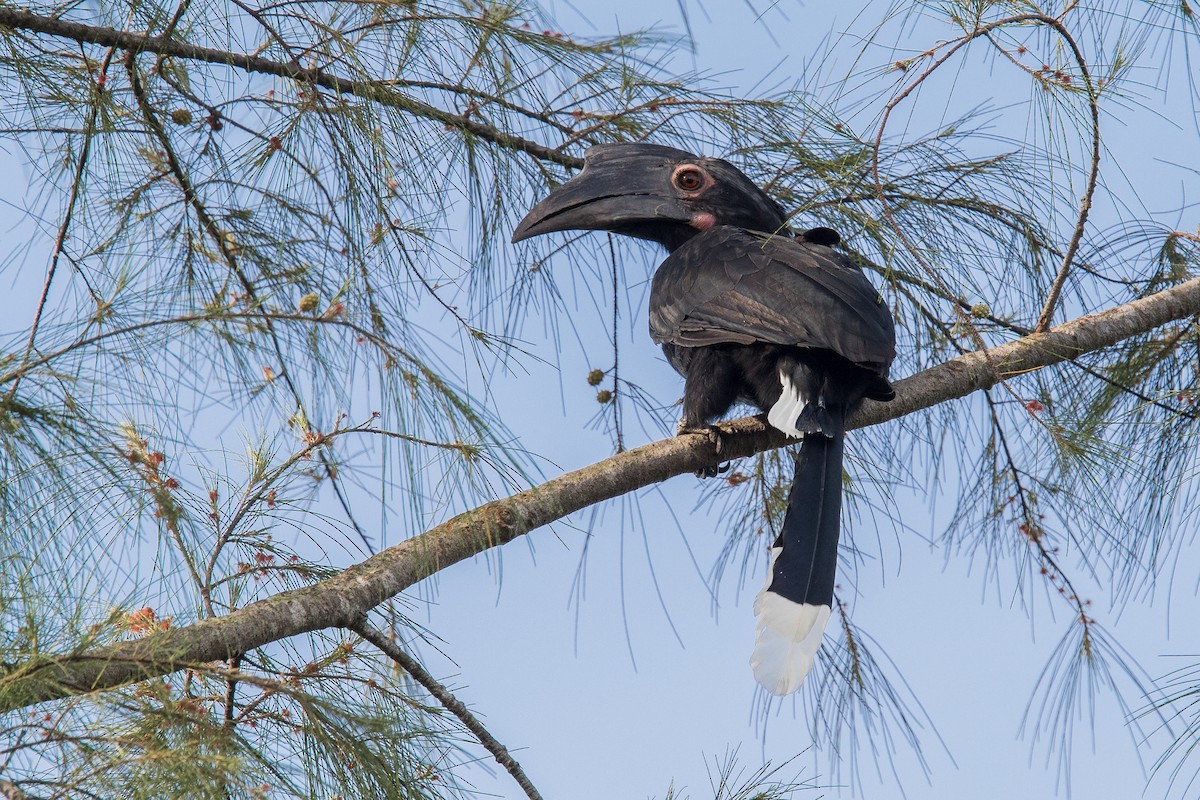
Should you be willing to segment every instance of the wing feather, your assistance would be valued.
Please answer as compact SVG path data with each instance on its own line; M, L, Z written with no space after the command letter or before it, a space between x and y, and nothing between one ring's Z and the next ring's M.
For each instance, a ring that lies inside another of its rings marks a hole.
M656 342L692 347L724 343L748 344L758 342L831 350L849 361L865 366L886 368L895 357L893 322L880 294L855 264L829 247L780 236L761 234L730 226L718 226L696 236L674 251L657 271L652 282L650 328Z

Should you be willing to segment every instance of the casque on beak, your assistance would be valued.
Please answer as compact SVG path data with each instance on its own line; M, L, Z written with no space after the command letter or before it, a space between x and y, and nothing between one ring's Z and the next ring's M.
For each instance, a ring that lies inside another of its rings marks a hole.
M596 145L587 151L583 170L532 208L515 229L511 241L516 242L538 235L565 230L605 230L638 235L637 228L664 223L690 223L694 212L682 203L670 186L672 170L677 162L697 160L695 156L673 148L649 144Z

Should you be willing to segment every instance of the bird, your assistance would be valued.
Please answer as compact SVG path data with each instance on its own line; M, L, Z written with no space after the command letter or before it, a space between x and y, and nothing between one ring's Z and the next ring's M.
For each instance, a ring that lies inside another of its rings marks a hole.
M704 432L720 450L720 434L714 423L740 401L765 412L766 423L801 442L784 519L770 551L766 582L754 601L755 642L750 661L754 677L767 692L782 697L798 690L811 670L833 607L841 517L845 423L864 398L887 402L896 396L887 376L896 354L894 320L882 295L849 257L835 249L841 235L824 226L793 234L783 207L730 162L648 142L596 144L585 152L582 170L535 205L513 230L512 242L566 230L599 230L656 242L669 253L653 274L649 304L649 333L684 380L680 434ZM716 466L701 474L717 475Z

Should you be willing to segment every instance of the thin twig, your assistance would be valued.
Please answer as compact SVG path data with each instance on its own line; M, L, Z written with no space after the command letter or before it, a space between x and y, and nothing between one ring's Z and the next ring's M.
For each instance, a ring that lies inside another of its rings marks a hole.
M620 407L619 382L619 334L618 330L619 312L619 292L618 269L613 237L610 233L608 237L609 251L612 268L612 295L613 307L612 330L613 363L612 400L614 411L614 421L616 437L617 452L625 451Z
M348 627L393 660L419 683L449 711L455 715L462 723L509 773L525 793L530 800L542 800L541 796L509 751L483 725L475 715L442 684L435 679L421 664L395 644L395 642L381 631L371 626L364 616Z
M75 207L81 191L84 173L88 163L100 106L105 92L105 78L115 50L110 48L102 61L93 85L93 97L84 131L84 141L72 180L67 206L55 241L51 259L21 362L22 366L26 364L33 352L39 327L48 299L49 294L73 219ZM15 396L21 378L17 376L7 394L7 400L11 402Z
M323 435L306 437L305 445L283 461L273 470L247 486L240 503L224 524L213 545L205 570L204 585L209 593L214 583L214 576L221 552L233 537L242 521L259 503L263 502L278 480L284 478L295 464L310 458L315 451L328 445L336 434L364 429L359 427Z
M582 167L582 159L480 122L467 116L446 111L397 92L391 87L376 81L347 79L313 68L306 68L297 63L285 63L247 54L198 46L174 40L43 16L19 9L0 7L0 26L63 37L79 42L90 42L133 52L145 52L232 67L249 72L276 76L363 98L459 129L506 149L527 153L541 159L574 168Z
M1086 187L1080 202L1079 213L1074 231L1058 272L1048 294L1035 328L1039 332L1048 330L1053 322L1054 314L1063 288L1070 272L1074 258L1081 244L1098 180L1101 155L1100 121L1097 95L1084 57L1077 44L1061 21L1051 18L1044 23L1056 30L1067 43L1076 60L1086 89L1092 124L1091 161Z
M1085 602L1078 594L1071 581L1045 544L1044 538L1045 534L1037 515L1029 504L1029 493L1024 486L1019 469L998 416L995 404L990 392L983 392L989 408L993 431L1001 446L1007 465L1007 471L1011 476L1024 521L1021 532L1029 545L1035 549L1042 566L1042 572L1053 585L1056 579L1062 583L1056 588L1065 601L1075 606L1077 620L1085 627L1085 636L1089 635L1091 627L1096 622L1088 614Z
M233 248L195 189L181 162L165 129L150 105L136 68L136 52L130 51L125 54L125 66L130 79L131 89L148 126L164 151L168 167L183 191L185 198L196 214L201 226L213 241L232 273L236 276L247 296L257 306L261 305L254 284L241 267ZM375 553L374 546L356 519L344 494L340 488L336 470L325 452L319 452L318 457L348 520L359 536L369 553ZM282 345L273 326L267 323L267 332L281 367L279 374L292 396L297 408L306 413L306 404L288 369Z
M420 360L416 356L399 346L379 336L376 332L344 319L298 313L281 313L258 309L246 311L235 311L223 309L216 312L201 312L145 321L103 331L78 340L37 358L25 365L0 375L0 385L29 373L33 369L51 362L72 351L98 344L106 340L159 327L178 325L189 325L202 322L222 323L236 321L271 323L276 322L290 322L303 324L322 325L344 328L394 358L404 361L425 372ZM414 443L426 443L414 438Z
M25 793L16 783L6 780L0 780L0 795L7 800L30 800L30 796Z
M233 675L226 678L226 689L224 697L224 715L223 720L224 726L228 729L232 728L236 719L234 714L237 680ZM235 656L229 660L229 668L231 672L235 674L240 671L241 661L241 656Z
M884 107L872 146L871 173L875 191L882 213L905 247L934 283L948 295L954 294L933 268L928 264L918 249L910 240L893 215L890 204L886 200L889 193L885 191L880 172L880 157L883 139L891 114L904 100L966 44L987 31L978 29L950 45L949 49L930 65L913 81L888 102ZM981 340L978 344L982 348L983 344Z

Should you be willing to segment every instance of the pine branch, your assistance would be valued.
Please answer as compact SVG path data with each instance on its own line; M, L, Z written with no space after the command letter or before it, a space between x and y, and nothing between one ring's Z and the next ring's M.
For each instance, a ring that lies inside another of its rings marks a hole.
M351 80L320 69L303 67L296 63L281 62L257 56L195 45L161 36L152 36L39 15L20 9L0 7L0 26L61 37L80 43L92 43L133 53L148 52L158 55L233 67L249 72L285 78L404 110L414 115L457 128L506 149L528 153L538 158L574 168L582 167L582 159L475 120L464 114L454 114L400 93L387 81Z
M521 493L480 506L375 555L318 584L269 597L230 614L93 651L38 658L22 664L6 666L0 674L0 712L170 673L189 665L227 659L288 637L334 627L353 628L367 611L446 567L509 541L578 510L658 482L711 465L717 458L706 436L694 435L654 442L553 479ZM995 385L1003 381L1113 345L1167 323L1200 314L1200 282L1200 277L1157 293L988 350L970 352L896 382L897 399L889 403L868 402L848 423L850 429L879 424ZM726 422L721 460L747 456L786 444L785 436L754 417Z

